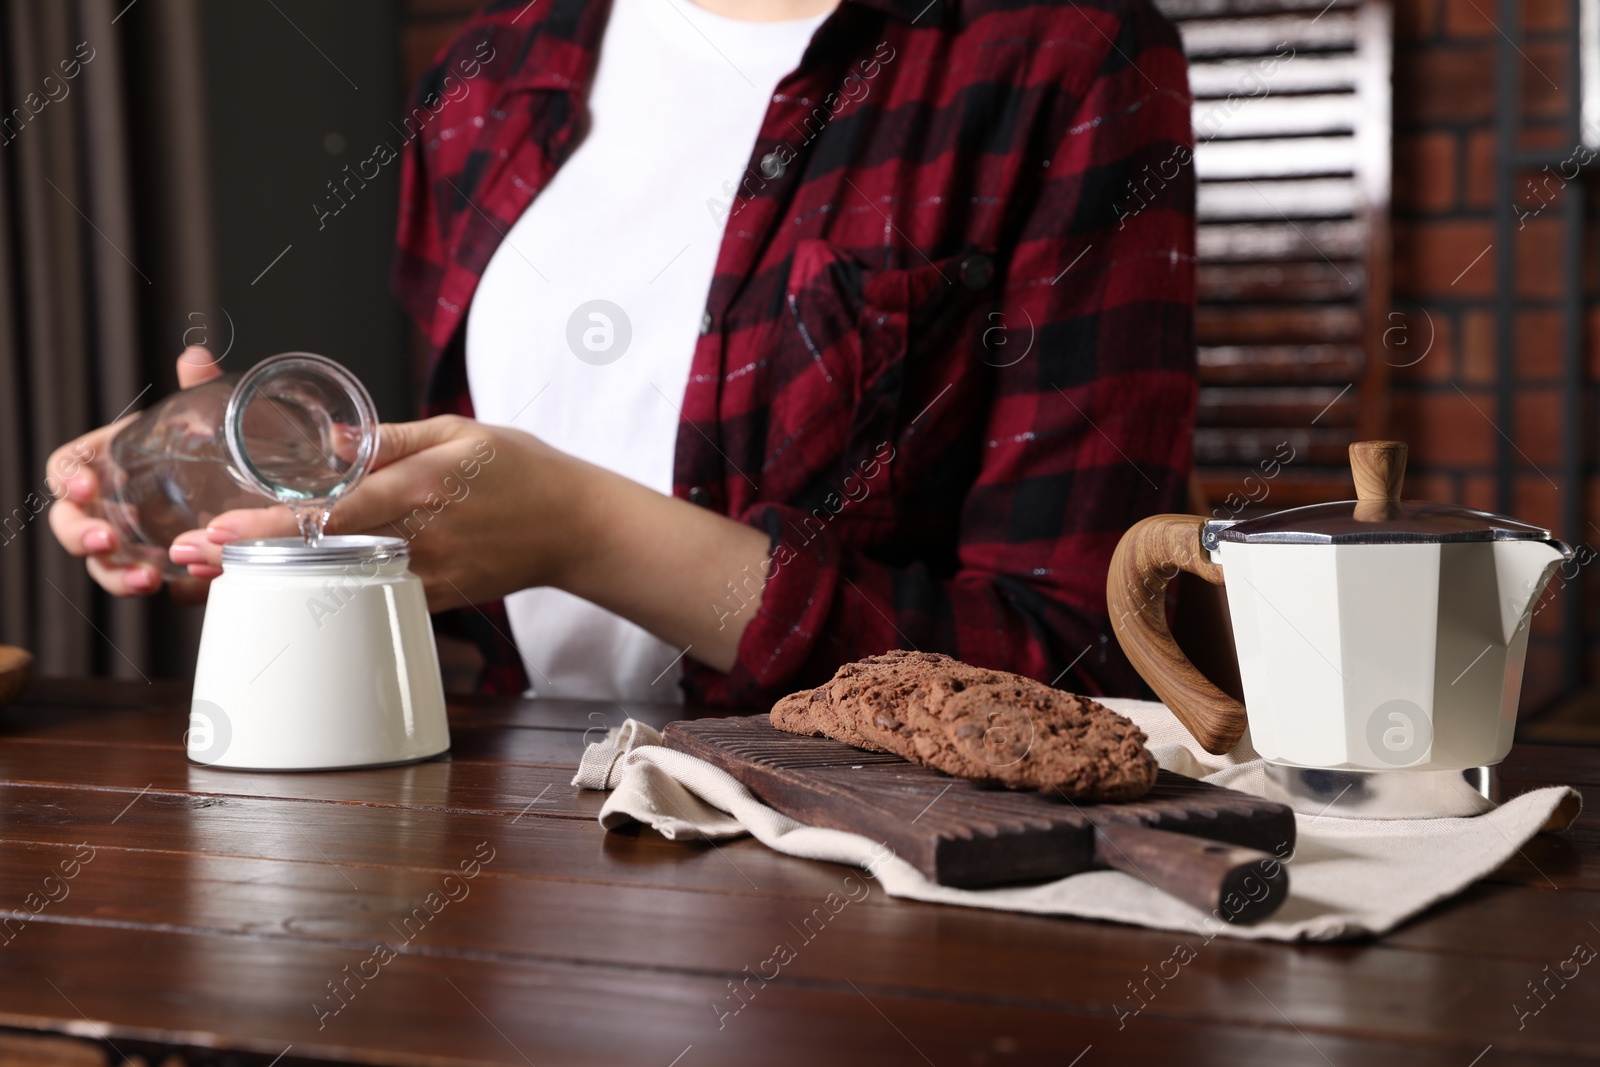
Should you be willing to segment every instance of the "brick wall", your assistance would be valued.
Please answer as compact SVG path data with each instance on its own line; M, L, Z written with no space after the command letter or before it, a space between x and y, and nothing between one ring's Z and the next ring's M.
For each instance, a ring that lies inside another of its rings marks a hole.
M1557 199L1541 212L1527 173L1512 183L1527 214L1510 250L1495 248L1495 82L1498 35L1495 0L1398 0L1395 20L1394 297L1409 344L1424 344L1431 332L1434 346L1419 363L1395 371L1392 432L1412 445L1408 494L1497 510L1495 459L1499 434L1505 431L1522 454L1514 488L1514 515L1574 539L1600 541L1600 535L1561 529L1560 467L1562 452L1561 320L1557 302L1562 286L1562 203ZM1575 96L1568 75L1572 5L1558 0L1523 0L1522 145L1568 150L1563 122ZM1497 256L1514 255L1517 299L1515 326L1515 418L1511 425L1498 425L1495 293ZM1536 616L1523 705L1531 710L1558 696L1560 612L1553 606ZM1408 362L1420 353L1414 348L1395 363Z
M1516 321L1517 412L1513 425L1497 427L1494 289L1498 254L1494 243L1496 0L1396 0L1394 66L1394 296L1408 348L1395 350L1391 363L1408 363L1433 339L1424 359L1395 370L1391 433L1412 443L1407 495L1496 510L1496 443L1503 428L1527 459L1516 479L1514 513L1571 538L1583 539L1584 532L1560 530L1561 386L1561 326L1556 301L1561 287L1560 201L1527 220L1514 246L1519 302ZM1565 0L1523 0L1523 144L1564 149L1562 120L1575 95L1568 78L1571 4ZM410 84L476 4L469 0L405 0L401 47L405 78ZM1558 611L1553 607L1536 617L1523 707L1536 708L1559 696ZM1600 346L1590 345L1591 378L1600 373ZM1525 209L1540 204L1519 178ZM1590 491L1600 512L1599 480ZM1590 529L1588 538L1600 545L1600 532Z

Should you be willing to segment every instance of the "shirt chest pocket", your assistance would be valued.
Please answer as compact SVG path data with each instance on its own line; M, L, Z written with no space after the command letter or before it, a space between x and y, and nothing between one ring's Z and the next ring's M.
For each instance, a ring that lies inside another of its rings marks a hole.
M907 378L943 349L943 355L965 343L962 321L976 294L958 282L958 256L903 269L873 269L827 241L807 239L797 243L777 312L769 321L765 347L768 397L768 420L762 484L766 493L807 506L862 480L887 506L897 434L916 413L901 411Z

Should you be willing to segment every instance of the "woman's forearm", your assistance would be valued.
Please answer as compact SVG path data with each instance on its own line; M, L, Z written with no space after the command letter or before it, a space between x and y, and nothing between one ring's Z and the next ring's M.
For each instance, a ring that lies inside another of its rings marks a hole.
M715 669L726 673L734 664L741 635L758 609L770 552L769 537L759 530L585 463L574 469L574 508L570 520L575 543L553 584L632 621Z

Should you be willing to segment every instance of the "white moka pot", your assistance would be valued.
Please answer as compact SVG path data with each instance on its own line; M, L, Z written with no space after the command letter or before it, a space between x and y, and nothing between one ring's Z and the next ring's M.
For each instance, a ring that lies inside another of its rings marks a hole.
M450 744L440 669L421 581L409 571L406 543L397 537L334 536L308 547L300 537L238 542L222 549L223 574L210 587L197 664L186 745L190 760L212 767L261 770L320 770L394 765L427 759L448 750Z
M1397 442L1362 442L1350 446L1358 500L1293 509L1243 521L1209 521L1197 516L1157 515L1130 528L1116 550L1107 589L1114 630L1135 668L1208 752L1233 750L1248 727L1252 746L1265 759L1274 794L1300 809L1361 818L1469 814L1488 809L1486 766L1503 760L1512 743L1532 609L1555 571L1574 552L1543 529L1464 507L1399 500L1406 446ZM1243 706L1213 686L1179 650L1167 627L1163 593L1180 569L1225 587L1245 697Z

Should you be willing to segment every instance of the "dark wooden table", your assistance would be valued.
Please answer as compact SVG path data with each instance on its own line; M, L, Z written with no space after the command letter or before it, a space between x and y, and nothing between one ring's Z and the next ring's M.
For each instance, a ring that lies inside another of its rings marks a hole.
M1335 945L1260 944L888 900L860 871L777 856L749 839L715 848L602 831L594 818L603 797L568 785L587 729L622 720L616 705L474 700L453 705L450 758L394 770L299 775L226 772L189 765L180 747L187 701L181 688L63 681L38 683L24 701L0 712L0 911L28 917L0 924L0 1026L98 1039L106 1051L158 1059L169 1045L190 1063L331 1060L407 1064L702 1066L708 1064L1222 1064L1446 1065L1567 1064L1600 1058L1600 959L1564 981L1553 976L1580 943L1600 947L1600 847L1592 815L1563 835L1541 837L1490 879L1381 940ZM1600 750L1524 747L1503 766L1509 793L1552 782L1600 785ZM1185 941L1197 955L1134 1016L1119 1020L1113 1008ZM802 924L832 894L855 897L823 926ZM770 964L779 943L794 950L773 981L743 980ZM634 715L661 723L670 709L633 708Z

